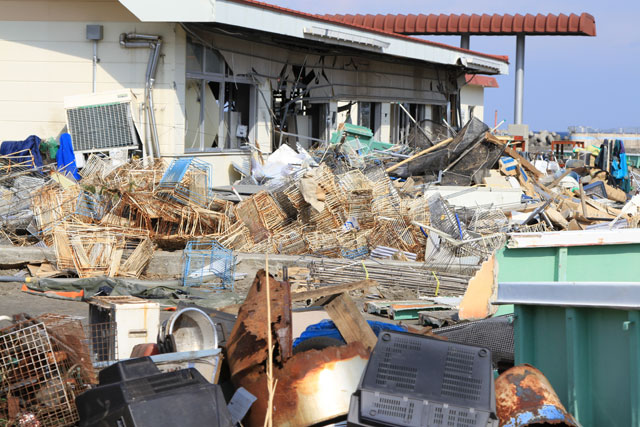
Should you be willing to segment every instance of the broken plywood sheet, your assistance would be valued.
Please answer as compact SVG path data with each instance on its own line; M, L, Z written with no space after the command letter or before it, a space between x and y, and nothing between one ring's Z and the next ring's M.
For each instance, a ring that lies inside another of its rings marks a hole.
M476 320L483 319L493 314L498 309L491 305L491 300L497 288L497 263L493 254L487 261L483 262L480 269L470 281L459 307L459 318L462 320Z
M509 189L513 188L511 182L510 184L509 178L503 175L497 170L491 169L489 171L489 175L483 178L483 183L489 187L494 188Z

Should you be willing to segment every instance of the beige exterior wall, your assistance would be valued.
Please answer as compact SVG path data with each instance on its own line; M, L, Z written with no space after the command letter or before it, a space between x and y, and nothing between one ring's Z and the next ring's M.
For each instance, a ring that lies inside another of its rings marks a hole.
M14 1L0 0L0 140L21 140L32 134L45 138L56 137L66 129L66 118L63 106L65 96L89 94L92 89L92 63L93 45L85 36L86 24L100 24L104 26L104 39L98 43L97 92L130 89L141 104L144 97L144 87L149 48L124 49L119 44L120 33L127 32L159 35L163 38L162 56L158 67L154 92L155 108L161 154L169 160L184 155L185 97L185 57L186 35L180 25L171 23L142 23L116 0L70 0L42 1L22 0ZM213 185L227 185L240 177L231 165L232 161L241 162L249 156L237 153L194 154L202 160L212 163ZM270 149L271 122L267 106L258 94L256 138L264 149ZM144 128L144 121L138 109L132 113L142 133ZM270 85L266 81L257 87L270 101Z
M473 116L484 122L484 87L475 85L467 85L462 87L460 91L461 115L462 123L464 124L471 118L469 113L470 107L474 107L473 112Z
M163 154L182 154L184 129L185 35L179 25L164 23L140 23L116 1L64 1L48 2L23 0L19 2L11 1L0 1L0 50L0 140L23 139L33 133L43 138L55 137L65 130L66 122L63 100L66 96L88 94L92 89L92 42L85 40L86 24L103 24L105 37L98 44L97 93L130 88L137 99L142 101L149 48L125 49L119 45L119 35L125 31L159 35L163 38L162 55L158 69L154 95L160 145ZM6 17L31 20L8 21ZM99 19L99 12L108 20ZM133 111L136 120L138 111ZM45 16L48 10L50 17Z

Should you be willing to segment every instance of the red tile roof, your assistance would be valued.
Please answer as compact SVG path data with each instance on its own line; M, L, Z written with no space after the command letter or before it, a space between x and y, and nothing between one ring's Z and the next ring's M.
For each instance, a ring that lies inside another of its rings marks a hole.
M381 15L322 15L323 18L357 26L375 29L382 31L416 35L514 35L518 34L533 35L557 35L596 36L595 18L586 12L581 14L559 15L550 14L524 15L475 14L469 15L421 14L397 15L393 14Z
M492 77L481 75L467 74L465 77L467 84L485 87L493 88L497 88L499 87L496 79Z
M294 16L302 17L328 23L335 24L360 30L403 39L455 51L466 52L479 56L508 63L508 56L504 55L494 55L465 49L445 44L421 39L413 37L391 30L372 27L355 23L347 22L345 20L328 15L321 16L307 13L274 5L256 0L230 0L237 3L261 8Z

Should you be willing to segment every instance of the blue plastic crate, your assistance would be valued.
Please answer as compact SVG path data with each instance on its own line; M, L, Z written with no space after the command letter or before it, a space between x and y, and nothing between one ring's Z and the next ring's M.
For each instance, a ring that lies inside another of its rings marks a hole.
M189 241L186 246L184 254L183 286L204 286L215 289L226 289L233 290L234 283L235 263L235 258L232 250L225 248L215 240L202 240L200 241Z

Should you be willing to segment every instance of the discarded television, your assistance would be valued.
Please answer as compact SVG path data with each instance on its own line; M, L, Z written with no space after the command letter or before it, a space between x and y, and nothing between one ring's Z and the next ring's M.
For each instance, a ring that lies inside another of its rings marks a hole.
M220 386L208 383L202 375L194 368L162 373L148 356L142 358L130 359L113 364L99 372L99 386L80 395L76 399L80 427L107 426L130 427L145 427L168 426L195 427L207 426L218 427L233 427L231 416L228 410Z
M445 426L476 427L497 426L491 356L490 351L485 348L454 343L424 336L397 332L386 331L381 333L362 377L357 391L352 395L348 418L348 426Z

